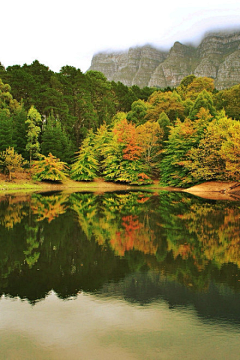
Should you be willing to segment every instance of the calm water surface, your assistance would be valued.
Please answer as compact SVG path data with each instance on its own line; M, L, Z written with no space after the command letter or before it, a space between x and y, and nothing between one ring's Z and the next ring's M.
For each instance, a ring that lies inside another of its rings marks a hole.
M19 197L7 196L0 203L0 359L115 359L240 359L240 202L206 200L185 194L164 192L157 194L133 192L129 193L109 193L101 194L83 193L63 194L59 193L37 194Z

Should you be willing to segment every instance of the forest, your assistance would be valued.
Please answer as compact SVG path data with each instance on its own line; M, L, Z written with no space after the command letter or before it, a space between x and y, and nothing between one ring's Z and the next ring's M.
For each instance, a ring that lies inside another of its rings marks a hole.
M240 157L240 84L220 91L215 90L213 79L191 75L184 78L178 87L161 89L135 86L128 87L119 82L108 81L102 73L95 71L88 71L84 74L81 70L71 66L64 66L57 74L36 60L30 65L14 65L6 68L0 64L0 170L9 175L10 181L15 171L23 169L30 172L34 180L56 180L61 181L68 177L77 181L90 181L98 177L108 181L135 184L149 184L158 179L162 185L185 187L209 180L227 180L240 181L239 163Z

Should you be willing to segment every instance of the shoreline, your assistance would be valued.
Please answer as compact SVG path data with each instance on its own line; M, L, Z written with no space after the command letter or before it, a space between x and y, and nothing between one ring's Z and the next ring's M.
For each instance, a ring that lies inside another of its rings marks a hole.
M44 181L40 182L34 181L26 174L22 173L16 173L15 177L12 181L8 181L8 178L4 175L0 173L0 194L4 194L12 192L27 192L58 191L94 191L92 192L98 191L103 192L110 191L114 191L145 190L167 190L182 191L183 189L171 187L164 187L159 184L159 180L155 180L153 184L143 185L136 185L124 184L120 183L108 182L103 179L99 178L95 179L92 181L76 181L69 179L59 182Z
M220 200L240 200L240 183L232 181L210 181L197 185L188 188L166 187L160 185L158 180L154 181L154 183L149 185L136 185L122 184L111 182L106 182L102 179L97 179L90 182L67 180L61 183L45 182L34 182L28 178L21 178L15 179L11 182L6 181L6 179L1 173L0 184L0 196L38 192L52 192L56 191L69 192L73 192L77 191L84 192L92 192L99 193L119 191L148 191L152 192L165 191L183 192L207 199Z

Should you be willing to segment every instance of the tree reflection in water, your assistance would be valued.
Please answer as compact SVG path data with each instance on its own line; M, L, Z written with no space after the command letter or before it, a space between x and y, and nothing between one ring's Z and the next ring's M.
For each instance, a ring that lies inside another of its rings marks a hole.
M175 299L181 291L191 297L195 294L207 294L213 287L224 293L238 294L240 289L240 231L239 202L217 201L204 200L186 194L163 192L159 194L152 194L144 192L131 192L127 193L108 193L97 195L92 193L52 194L35 194L25 199L20 199L10 196L0 203L0 264L1 280L0 293L25 298L33 303L45 297L47 293L53 289L61 299L75 296L82 290L95 293L104 292L112 286L120 291L128 299L139 301L138 290L134 284L142 284L146 291L141 290L146 302L158 296L168 296L170 301L170 294L176 290ZM137 283L133 282L135 276L140 277Z

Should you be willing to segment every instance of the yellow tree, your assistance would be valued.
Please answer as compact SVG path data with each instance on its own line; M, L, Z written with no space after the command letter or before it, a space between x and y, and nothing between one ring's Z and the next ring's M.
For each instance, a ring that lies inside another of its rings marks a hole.
M222 158L225 162L226 170L226 175L228 179L239 181L240 179L240 125L239 121L237 121L229 120L230 124L229 123L228 131L226 136L226 140L223 142L220 150L220 154Z
M24 166L27 162L27 161L23 159L22 155L16 153L13 147L10 147L5 150L7 151L2 151L0 154L0 164L8 174L9 175L9 179L11 182L12 178L12 172L17 171L21 171L23 170L22 166Z
M211 180L226 180L227 175L226 172L226 162L224 158L222 149L223 143L227 140L229 128L231 126L232 120L226 117L220 119L214 119L208 126L204 133L204 135L200 141L198 146L191 149L188 154L188 160L184 164L185 168L189 170L192 176L196 181Z
M165 112L171 121L172 122L173 122L178 118L182 119L183 121L185 110L183 103L180 96L178 95L176 91L172 92L170 91L166 92L156 91L149 97L149 104L151 105L147 110L147 112L145 116L146 120L155 121L159 120L160 113Z
M157 166L162 147L162 142L164 134L164 130L160 126L158 122L152 122L148 121L144 124L139 126L136 128L139 146L142 148L142 156L144 159L144 161L150 169L151 171L155 172Z
M201 92L205 90L206 91L210 93L212 93L214 89L214 81L212 78L204 77L201 77L193 79L193 81L189 83L185 90L184 95L183 95L185 99L190 98L188 99L195 100Z
M32 171L33 179L39 181L44 180L57 181L61 181L66 179L67 178L67 174L66 173L68 169L66 163L62 162L57 158L50 153L47 157L43 155L41 155L41 160L37 161L34 162L32 166Z

